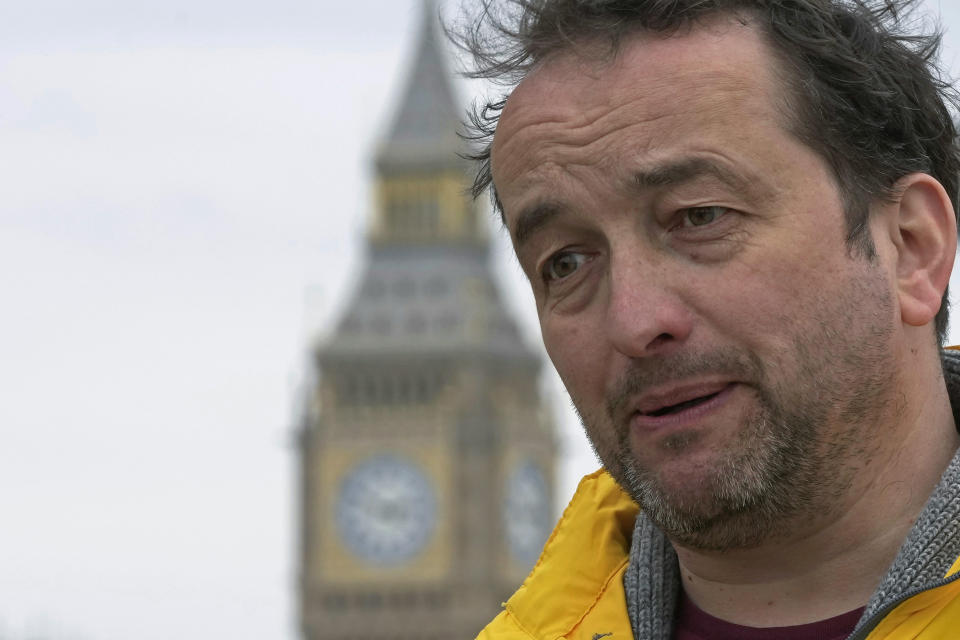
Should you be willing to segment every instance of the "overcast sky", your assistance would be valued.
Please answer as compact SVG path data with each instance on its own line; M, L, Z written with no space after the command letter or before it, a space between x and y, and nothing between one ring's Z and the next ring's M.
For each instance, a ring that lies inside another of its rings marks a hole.
M293 453L290 443L293 407L310 337L317 326L328 326L358 270L364 216L369 212L369 152L387 120L410 49L419 3L414 0L311 1L301 0L38 0L0 5L0 510L0 638L40 637L76 640L288 640L292 638ZM538 339L529 296L501 236L494 250L501 283L532 342ZM560 417L569 458L560 481L564 500L581 474L595 465L572 420Z

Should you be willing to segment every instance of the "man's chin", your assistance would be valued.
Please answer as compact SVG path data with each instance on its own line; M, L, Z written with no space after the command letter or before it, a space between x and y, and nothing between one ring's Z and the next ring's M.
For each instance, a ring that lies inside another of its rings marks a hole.
M760 487L739 485L728 477L718 477L716 467L706 464L704 460L683 460L664 465L655 472L639 471L635 465L628 462L623 468L621 484L646 514L675 544L703 550L719 551L756 546L770 531L771 524L760 507L763 501L762 492L758 493Z
M646 495L656 494L660 501L666 502L685 512L702 513L704 517L711 517L721 511L717 493L722 494L723 476L730 474L723 471L731 466L717 450L704 446L689 446L681 450L666 451L659 459L653 460L642 459L638 456L622 461L624 481L623 486L633 493L633 487L642 487L642 493Z
M635 478L629 482L628 490L633 498L648 511L667 511L674 515L674 519L678 518L693 523L698 523L714 519L723 513L724 507L718 498L710 480L704 477L702 468L681 474L676 473L659 475L639 473L635 475L627 474Z

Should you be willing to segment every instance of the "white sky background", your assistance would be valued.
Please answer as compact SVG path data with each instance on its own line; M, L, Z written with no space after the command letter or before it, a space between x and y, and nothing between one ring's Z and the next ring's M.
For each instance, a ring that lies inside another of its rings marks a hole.
M0 4L0 589L0 637L87 640L292 639L295 635L292 614L294 497L293 408L311 327L330 322L358 270L364 217L369 209L369 153L387 121L410 50L419 3L412 0L315 1L297 0L41 0L18 2ZM494 251L505 290L532 340L538 340L532 303L501 235ZM562 477L563 501L594 461L570 416L561 419L569 460ZM950 60L960 44L960 8L945 15Z

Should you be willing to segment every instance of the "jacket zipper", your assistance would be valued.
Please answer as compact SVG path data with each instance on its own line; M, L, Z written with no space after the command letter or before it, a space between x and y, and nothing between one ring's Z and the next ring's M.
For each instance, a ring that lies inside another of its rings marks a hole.
M915 596L928 591L942 587L960 579L960 571L951 576L944 578L937 582L921 588L916 588L907 592L895 600L885 605L872 616L865 625L848 637L847 640L864 640L892 610L907 600Z

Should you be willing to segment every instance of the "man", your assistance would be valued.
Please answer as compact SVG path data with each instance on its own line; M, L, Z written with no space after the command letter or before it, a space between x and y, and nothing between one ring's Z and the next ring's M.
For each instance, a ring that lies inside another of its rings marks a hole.
M481 65L474 75L515 82L507 100L482 109L473 123L493 139L482 153L477 192L490 185L536 300L544 342L606 470L584 479L532 573L480 638L695 639L960 638L960 509L960 443L949 391L960 389L960 360L939 352L946 325L945 293L955 253L958 151L948 107L950 95L933 68L937 40L900 33L900 5L820 0L515 0L503 8L490 2L460 40Z

